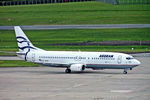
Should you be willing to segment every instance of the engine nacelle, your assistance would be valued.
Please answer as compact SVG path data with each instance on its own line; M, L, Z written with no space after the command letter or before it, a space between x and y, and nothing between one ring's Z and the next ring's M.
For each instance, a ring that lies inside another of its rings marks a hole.
M84 71L85 69L85 65L81 64L73 64L70 66L70 70L73 71Z

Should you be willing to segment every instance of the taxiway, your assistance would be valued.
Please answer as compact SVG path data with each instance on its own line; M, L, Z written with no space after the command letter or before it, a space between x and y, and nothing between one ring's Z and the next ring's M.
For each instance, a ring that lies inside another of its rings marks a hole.
M82 73L76 72L69 74L64 73L64 69L59 68L43 67L23 67L9 68L0 68L0 100L149 100L150 98L150 57L136 57L137 59L141 61L141 65L128 72L128 74L126 75L122 74L123 70L102 70L94 71L89 69Z
M24 30L43 30L47 29L45 30L50 29L105 29L120 28L150 28L150 24L100 24L96 25L24 25L20 27ZM0 30L14 30L14 26L0 26Z

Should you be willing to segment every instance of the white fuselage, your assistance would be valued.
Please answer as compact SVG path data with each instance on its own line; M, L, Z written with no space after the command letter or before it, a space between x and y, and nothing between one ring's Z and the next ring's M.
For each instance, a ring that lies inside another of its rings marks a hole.
M139 61L135 59L131 56L127 54L120 53L104 52L82 52L64 51L46 51L41 49L34 46L22 30L19 26L15 26L14 28L15 30L17 42L19 50L19 52L17 52L18 56L25 59L27 61L45 65L55 67L64 67L68 68L64 71L67 73L69 73L72 71L83 71L87 68L98 69L124 69L124 73L127 74L127 70L130 69L130 70L134 67L139 65L140 63Z
M103 52L83 52L65 51L38 51L34 52L29 52L27 55L27 61L33 62L49 66L62 67L68 67L73 64L80 64L85 65L86 68L99 69L119 69L132 68L140 64L140 62L132 57L132 56L125 54L121 53ZM126 59L129 58L131 59Z

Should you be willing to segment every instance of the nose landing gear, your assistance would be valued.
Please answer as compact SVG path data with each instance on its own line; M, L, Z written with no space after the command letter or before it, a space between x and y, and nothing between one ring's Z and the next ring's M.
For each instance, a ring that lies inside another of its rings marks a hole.
M132 70L132 68L125 68L123 72L123 74L127 74L128 69L129 70Z
M127 70L126 72L124 69L123 74L127 74Z

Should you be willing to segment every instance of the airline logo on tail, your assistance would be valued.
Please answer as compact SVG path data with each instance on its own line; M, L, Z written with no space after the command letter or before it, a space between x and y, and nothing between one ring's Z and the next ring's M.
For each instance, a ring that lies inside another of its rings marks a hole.
M31 42L27 41L27 39L21 36L17 36L16 38L17 38L17 42L19 43L23 43L26 42L27 44L27 46L23 46L23 47L18 46L19 49L23 50L27 48L30 49L37 49L35 48L31 46L30 47L30 43ZM20 41L18 39L22 39L24 40Z
M30 51L33 50L37 50L37 48L33 46L29 39L27 37L19 26L16 26L14 27L15 31L17 40L19 51L20 52L17 52L18 55L26 60L27 60L27 56Z

